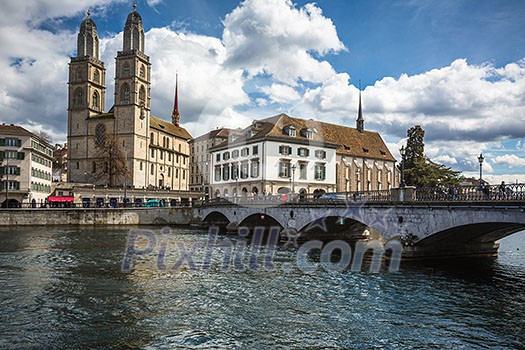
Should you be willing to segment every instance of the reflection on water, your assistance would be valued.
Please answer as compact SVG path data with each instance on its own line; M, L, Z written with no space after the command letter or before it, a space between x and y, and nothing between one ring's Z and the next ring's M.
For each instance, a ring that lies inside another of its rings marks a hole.
M3 288L0 303L0 348L20 349L35 348L116 348L171 349L178 348L270 349L277 348L467 348L484 347L521 348L525 342L525 260L525 233L516 234L502 241L499 259L438 262L405 266L397 273L336 273L318 269L314 274L255 271L222 271L216 265L206 272L186 269L160 271L156 269L156 256L144 256L131 273L125 274L120 270L128 233L128 229L25 228L0 231L0 284ZM174 235L188 246L206 239L205 232L176 229ZM293 260L294 252L281 250L276 255L276 262Z

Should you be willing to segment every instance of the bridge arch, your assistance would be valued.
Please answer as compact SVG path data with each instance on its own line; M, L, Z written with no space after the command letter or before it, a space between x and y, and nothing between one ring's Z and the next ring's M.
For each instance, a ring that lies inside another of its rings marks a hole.
M239 223L239 227L245 226L250 228L263 226L266 227L273 227L278 226L283 228L280 222L271 216L266 213L261 212L257 212L246 217Z
M330 215L312 220L298 230L300 233L302 239L317 239L321 238L324 240L340 239L355 240L366 238L370 235L370 232L375 231L367 226L366 224L351 217L347 216Z
M229 224L231 221L227 216L222 213L218 211L213 211L208 214L205 217L202 221L206 224L209 225L225 226Z

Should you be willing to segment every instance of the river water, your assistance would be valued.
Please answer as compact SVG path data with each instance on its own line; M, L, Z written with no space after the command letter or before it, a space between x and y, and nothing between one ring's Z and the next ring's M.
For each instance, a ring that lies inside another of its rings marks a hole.
M164 253L160 239L149 253L135 257L129 273L121 270L130 230L123 228L48 228L0 229L0 349L124 349L128 348L151 349L334 349L343 348L428 349L525 348L525 233L519 233L502 240L498 259L401 265L399 272L332 272L321 269L309 274L292 267L289 272L281 271L221 269L220 262L203 271L203 258L193 251L196 269L186 262L173 269L183 243L190 255L194 243L204 244L207 232L176 228L170 235ZM293 262L296 250L279 248L275 255L275 263ZM137 252L151 242L144 237L136 241ZM231 238L219 237L219 243L234 242Z

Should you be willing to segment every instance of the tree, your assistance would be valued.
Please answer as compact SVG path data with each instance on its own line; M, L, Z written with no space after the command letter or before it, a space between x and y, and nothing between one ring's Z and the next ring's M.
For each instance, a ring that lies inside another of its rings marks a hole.
M408 139L404 159L402 160L404 168L404 175L405 183L410 186L423 187L433 187L443 185L448 187L459 185L459 177L460 172L452 170L444 165L433 162L424 155L424 138L425 132L418 124L407 131Z
M105 135L104 140L98 143L96 147L97 149L97 160L94 164L94 171L97 182L105 182L108 186L113 187L119 186L129 180L129 171L127 167L127 160L118 138L113 135Z
M53 140L52 136L47 132L42 130L37 133L36 132L36 136L50 144L52 144Z

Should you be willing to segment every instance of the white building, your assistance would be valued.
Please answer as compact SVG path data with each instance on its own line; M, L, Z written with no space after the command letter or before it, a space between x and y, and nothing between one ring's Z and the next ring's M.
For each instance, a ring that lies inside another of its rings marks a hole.
M34 206L43 204L51 192L53 153L53 148L49 143L23 128L19 126L2 124L0 127L0 173L1 177L0 188L0 201L4 208L7 203L11 206Z
M255 121L238 136L232 135L224 142L210 149L211 155L210 177L213 195L223 197L281 193L320 194L326 192L339 192L385 190L397 186L399 182L394 159L380 135L375 132L365 131L362 116L358 118L357 128L335 125L312 120L293 118L284 114L269 118Z

